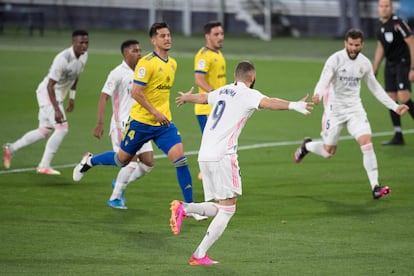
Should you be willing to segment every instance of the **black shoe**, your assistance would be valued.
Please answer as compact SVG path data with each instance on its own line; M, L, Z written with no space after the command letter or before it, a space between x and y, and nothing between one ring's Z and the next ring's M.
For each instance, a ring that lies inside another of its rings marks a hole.
M382 145L404 145L405 143L403 137L401 133L396 133L392 139L388 141L384 141L383 140Z
M298 163L302 161L302 160L308 152L308 150L306 148L306 143L311 142L312 140L311 138L307 137L306 136L302 144L297 149L294 154L294 159L296 163Z
M373 189L372 194L374 199L378 199L390 193L391 191L391 189L387 186L383 187L379 186L377 186Z

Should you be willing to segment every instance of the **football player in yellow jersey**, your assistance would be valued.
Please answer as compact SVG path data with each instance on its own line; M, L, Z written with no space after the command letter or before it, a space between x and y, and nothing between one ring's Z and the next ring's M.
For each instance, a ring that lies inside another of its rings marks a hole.
M169 105L170 99L170 90L173 85L177 64L175 60L167 55L171 47L171 37L169 27L165 22L157 22L152 25L149 32L150 40L154 47L154 51L140 59L135 69L134 78L134 83L132 88L131 95L135 101L130 113L130 119L125 129L121 143L120 148L117 153L113 151L102 153L94 156L90 153L86 153L79 164L74 168L73 177L74 181L79 181L87 170L96 165L101 165L124 166L129 163L132 158L145 142L152 140L168 157L174 164L179 185L181 189L185 202L193 202L192 193L192 180L179 131L173 123ZM121 172L118 176L118 182L122 177Z
M221 23L217 21L210 21L204 25L204 29L206 42L206 46L204 46L196 53L194 60L194 76L196 85L199 87L199 93L207 93L215 89L226 85L226 62L224 57L220 50L222 48L224 39L224 31ZM211 111L211 107L207 104L196 104L194 110L202 132L203 132L207 119L207 118Z
M221 22L217 21L209 21L204 26L204 30L206 42L206 46L203 46L196 54L194 60L194 74L195 82L199 89L199 93L207 93L225 85L226 85L226 62L224 57L220 50L223 46L224 36L224 31ZM207 104L195 104L194 111L202 133L206 124L209 113L210 114L212 107ZM199 173L197 178L202 179L201 173Z

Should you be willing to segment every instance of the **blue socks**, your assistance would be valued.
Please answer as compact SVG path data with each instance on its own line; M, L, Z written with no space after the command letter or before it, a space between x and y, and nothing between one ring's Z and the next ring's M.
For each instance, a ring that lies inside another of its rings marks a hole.
M182 156L182 157L178 159L174 162L174 166L176 167L176 173L179 185L181 189L184 198L184 202L189 203L193 202L192 187L192 180L190 172L188 165L186 156Z
M113 151L107 151L109 152L105 152L92 157L91 160L91 162L92 166L99 165L104 165L117 166L122 167L123 165L119 160L115 152Z

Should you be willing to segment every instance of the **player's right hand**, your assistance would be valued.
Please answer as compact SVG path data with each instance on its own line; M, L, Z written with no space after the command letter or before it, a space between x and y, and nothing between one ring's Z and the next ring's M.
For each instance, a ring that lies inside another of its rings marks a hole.
M103 124L100 124L98 123L95 128L93 132L93 136L99 139L103 136L104 131Z

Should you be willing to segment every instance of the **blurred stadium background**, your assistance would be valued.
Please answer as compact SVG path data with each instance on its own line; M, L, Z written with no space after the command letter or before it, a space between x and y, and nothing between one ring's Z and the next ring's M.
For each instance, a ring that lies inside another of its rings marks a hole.
M125 29L146 30L150 24L156 21L167 21L173 30L180 32L187 36L201 32L203 24L208 20L217 19L224 23L226 33L242 34L247 33L265 40L269 40L273 37L282 36L336 36L338 17L340 13L340 0L211 0L207 1L187 0L36 0L6 0L0 2L0 28L9 26L28 27L30 32L37 30L42 31L46 28L86 28ZM376 9L376 0L359 0L359 14L361 21L361 27L368 37L372 37L377 16ZM408 20L413 16L414 10L412 0L395 1L395 10ZM348 17L353 16L349 10Z

